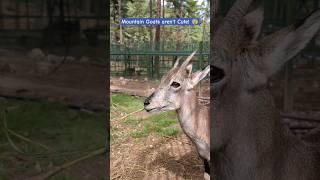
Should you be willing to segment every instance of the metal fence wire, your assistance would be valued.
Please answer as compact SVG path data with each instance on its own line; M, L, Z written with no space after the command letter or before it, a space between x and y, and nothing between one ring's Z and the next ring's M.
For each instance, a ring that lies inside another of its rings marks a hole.
M129 48L124 45L115 44L111 45L110 70L111 76L119 76L135 78L145 78L158 79L170 69L173 65L178 57L182 56L184 60L188 56L194 51L197 50L196 54L192 61L193 65L193 71L202 69L208 65L209 55L208 49L209 45L206 41L206 43L202 43L198 44L186 44L183 50L175 51L171 51L167 49L163 49L159 51L155 51L151 49L145 44L134 46L130 46L135 48Z

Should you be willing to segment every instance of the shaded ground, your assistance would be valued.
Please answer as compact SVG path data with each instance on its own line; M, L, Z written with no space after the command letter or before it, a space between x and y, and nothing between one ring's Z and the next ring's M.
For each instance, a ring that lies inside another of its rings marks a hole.
M33 58L28 55L31 52L21 49L10 50L6 49L0 49L0 111L1 115L0 136L0 179L22 179L46 172L55 167L85 155L91 151L105 146L105 117L106 79L108 72L105 66L97 64L80 57L72 57L75 59L66 61L55 73L51 74L47 72L61 63L61 56L54 54L50 60L47 55L42 59ZM92 158L79 163L51 178L57 180L82 179L86 180L99 179L107 179L106 173L107 165L105 156L101 155ZM9 112L7 119L8 127L15 132L34 141L48 146L50 150L44 149L36 145L24 141L10 134L12 142L9 141L4 130L3 123L3 116L4 108L13 106L18 108ZM77 110L69 108L75 106ZM59 60L55 60L56 56Z
M56 100L62 100L68 104L96 109L104 109L106 87L105 86L108 72L105 66L101 65L96 65L88 62L82 63L78 61L70 62L68 61L61 66L55 73L47 74L44 72L39 72L39 61L37 61L28 57L29 52L23 51L15 51L0 49L0 92L1 96L19 97ZM52 68L60 62L52 62L42 61L46 69L47 63L49 68Z
M1 118L0 145L0 179L7 180L17 179L18 180L45 173L58 166L83 156L96 149L103 147L105 138L105 130L104 126L105 120L105 115L103 112L97 113L91 113L68 109L63 103L57 102L36 102L0 99ZM107 163L104 155L100 155L79 163L57 174L49 179L63 179L67 180L76 179L82 179L86 180L97 179L106 179L105 167ZM15 134L28 138L31 142L25 140ZM8 114L4 114L4 108L9 108Z

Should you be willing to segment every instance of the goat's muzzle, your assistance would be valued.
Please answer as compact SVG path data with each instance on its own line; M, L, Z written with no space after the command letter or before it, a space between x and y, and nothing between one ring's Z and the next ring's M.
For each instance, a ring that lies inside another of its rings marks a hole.
M151 109L147 109L146 106L150 105L150 101L151 99L154 95L154 94L153 92L150 96L145 99L144 104L144 108L148 113L150 110Z

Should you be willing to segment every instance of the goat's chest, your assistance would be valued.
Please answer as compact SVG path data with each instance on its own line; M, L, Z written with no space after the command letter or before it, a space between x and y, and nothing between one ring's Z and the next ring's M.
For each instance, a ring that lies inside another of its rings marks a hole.
M195 145L199 154L202 158L207 159L209 162L210 160L210 148L209 143L208 143L203 139L197 135L196 131L194 129L191 124L181 121L180 122L181 126L184 132Z

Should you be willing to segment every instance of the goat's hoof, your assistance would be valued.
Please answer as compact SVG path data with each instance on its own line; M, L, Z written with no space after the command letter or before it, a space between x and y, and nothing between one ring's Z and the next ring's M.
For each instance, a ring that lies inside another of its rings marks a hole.
M204 173L204 180L210 180L210 175L208 173Z

